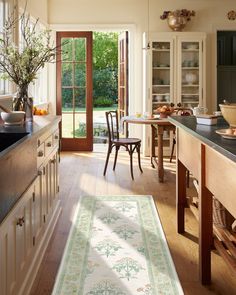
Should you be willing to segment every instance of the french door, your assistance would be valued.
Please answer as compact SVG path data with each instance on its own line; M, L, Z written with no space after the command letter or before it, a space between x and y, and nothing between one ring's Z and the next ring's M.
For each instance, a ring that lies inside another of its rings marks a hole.
M128 75L129 77L128 68L128 33L129 32L125 31L119 34L118 43L118 108L119 120L123 117L128 115L128 108L129 94ZM125 130L124 132L125 136L128 136L128 124L125 124Z
M92 113L93 109L92 98L92 32L57 32L57 45L60 49L57 55L57 61L56 65L57 69L57 115L62 115L61 130L61 146L62 150L84 150L91 151L93 148L93 126Z

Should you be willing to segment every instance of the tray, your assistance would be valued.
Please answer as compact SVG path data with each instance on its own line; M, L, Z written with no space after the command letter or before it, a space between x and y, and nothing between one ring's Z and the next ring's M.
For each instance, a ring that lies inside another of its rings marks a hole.
M223 137L223 138L228 139L232 139L236 140L236 133L235 135L233 134L228 134L227 135L226 130L230 129L228 128L226 129L220 129L215 131L215 132Z

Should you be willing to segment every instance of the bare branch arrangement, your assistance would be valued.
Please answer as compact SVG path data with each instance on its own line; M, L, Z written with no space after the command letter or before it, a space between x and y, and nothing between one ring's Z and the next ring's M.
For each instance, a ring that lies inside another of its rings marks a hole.
M38 18L33 26L30 25L30 15L25 12L19 17L15 17L15 9L14 11L5 22L3 33L3 38L0 38L0 72L2 72L5 78L9 79L16 83L19 87L28 84L34 80L39 69L44 67L45 63L54 61L57 48L51 45L51 38L49 30L35 31L39 20ZM21 46L14 42L14 33L20 23L22 42Z

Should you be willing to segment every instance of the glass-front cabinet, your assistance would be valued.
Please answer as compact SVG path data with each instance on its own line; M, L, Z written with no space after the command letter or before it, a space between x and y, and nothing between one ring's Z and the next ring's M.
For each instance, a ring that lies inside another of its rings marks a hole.
M149 33L150 48L144 53L145 65L145 83L144 88L146 99L146 112L154 111L158 106L173 103L176 107L181 105L183 107L194 107L198 105L202 106L206 106L205 95L205 47L206 33L184 32L177 32L157 33Z
M143 62L144 74L143 85L145 101L145 107L144 112L148 112L154 114L156 109L161 106L173 104L176 107L181 107L192 108L199 105L206 107L206 84L205 80L206 60L206 33L190 32L150 32L147 41L147 35L144 33L144 55ZM172 142L172 133L164 134L164 155L169 155L171 150ZM146 143L150 141L150 133L146 127L145 131L146 137ZM145 154L149 155L149 146L145 143ZM151 48L147 49L146 46L149 42Z

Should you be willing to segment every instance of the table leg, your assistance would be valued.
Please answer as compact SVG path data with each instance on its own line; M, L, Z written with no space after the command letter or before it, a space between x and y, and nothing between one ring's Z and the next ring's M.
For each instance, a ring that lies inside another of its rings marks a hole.
M163 182L164 178L164 174L163 159L163 134L164 130L163 126L158 126L157 132L158 138L158 169L159 181L162 182Z
M182 163L181 161L177 160L177 165L176 184L177 188L176 189L176 193L177 213L177 232L180 233L184 233L185 229L184 221L185 213L185 209L187 201L186 198L186 173L187 169L186 168Z
M155 167L154 162L153 162L155 158L155 139L156 127L153 125L151 125L151 150L150 148L151 154L151 164L154 169Z

